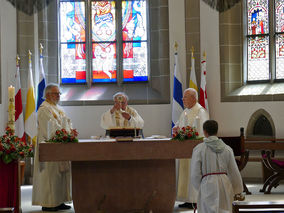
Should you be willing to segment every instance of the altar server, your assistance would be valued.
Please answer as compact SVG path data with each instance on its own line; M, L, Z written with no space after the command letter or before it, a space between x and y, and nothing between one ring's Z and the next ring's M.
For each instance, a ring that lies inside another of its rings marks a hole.
M56 130L64 128L69 131L72 128L70 120L63 111L57 104L60 99L60 93L58 85L54 84L48 84L45 89L45 101L43 102L38 110L38 132L34 163L33 189L32 198L32 204L42 206L42 211L51 211L66 210L72 208L69 206L63 203L71 201L70 166L70 162L39 162L39 155L38 144L54 136Z
M189 88L184 91L183 96L183 102L185 109L181 114L179 119L173 128L173 133L175 133L181 128L187 126L195 127L199 134L203 137L203 132L202 127L204 122L209 119L208 113L198 102L198 95L196 90L192 88ZM185 202L185 203L179 205L179 207L186 208L192 208L192 203L196 203L197 196L196 192L190 183L190 159L179 159L178 174L177 200Z
M191 163L191 182L196 190L198 190L197 208L199 213L228 213L232 212L232 204L235 194L242 193L243 189L242 179L234 157L233 150L217 137L218 123L213 120L207 120L203 126L205 138L204 137L204 142L198 145L194 148Z
M101 117L101 127L105 129L118 128L137 128L142 129L144 125L144 121L142 118L134 108L128 106L128 97L125 93L121 92L117 92L113 97L114 103L113 107L104 113Z

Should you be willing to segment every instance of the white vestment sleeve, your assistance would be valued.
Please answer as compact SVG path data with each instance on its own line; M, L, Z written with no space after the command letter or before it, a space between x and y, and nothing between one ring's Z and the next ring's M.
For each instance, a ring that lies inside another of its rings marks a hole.
M101 117L101 122L100 124L103 129L110 129L108 128L112 127L116 125L113 125L112 115L110 111L111 110L106 111Z
M242 178L236 163L234 155L232 149L230 149L230 156L228 169L228 176L232 184L232 189L233 187L234 194L238 194L243 192L243 187Z
M190 175L191 183L197 192L198 190L199 192L200 183L201 185L202 173L202 163L200 153L200 151L197 146L196 148L194 148L191 160L191 168Z
M134 116L131 116L130 121L129 119L130 125L131 126L137 128L142 129L144 125L144 121L141 116L137 113L137 111L133 109L134 113Z
M47 140L48 138L48 132L47 134L48 126L48 121L51 120L53 124L53 132L50 133L51 137L54 136L56 130L61 129L61 125L58 122L54 117L52 113L45 107L40 107L38 113L38 124L41 131L41 135L43 136L44 140ZM38 142L42 142L44 141L40 141Z
M180 127L181 120L182 120L184 115L184 111L183 111L180 116L177 122L176 122L174 127L172 128L176 127Z
M209 120L209 116L207 110L203 108L202 107L199 111L198 115L199 119L199 128L197 130L199 134L199 136L204 137L203 129L203 125L205 121Z

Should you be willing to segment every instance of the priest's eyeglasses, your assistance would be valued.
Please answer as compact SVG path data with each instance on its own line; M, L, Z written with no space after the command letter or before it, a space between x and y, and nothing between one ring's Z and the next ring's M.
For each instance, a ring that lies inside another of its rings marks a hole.
M61 93L62 92L52 92L49 94L55 95L59 95L60 97Z

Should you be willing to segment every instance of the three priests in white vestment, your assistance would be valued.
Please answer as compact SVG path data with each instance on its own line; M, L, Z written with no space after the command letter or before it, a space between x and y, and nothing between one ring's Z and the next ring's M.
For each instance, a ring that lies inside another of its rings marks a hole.
M198 102L198 95L196 90L192 88L189 88L184 91L183 96L183 102L185 109L181 114L179 119L173 128L173 133L176 133L180 127L181 128L187 126L195 127L198 132L200 136L204 136L202 127L204 122L209 119L208 113ZM190 208L192 203L196 203L197 196L197 192L190 183L190 159L180 159L179 162L178 171L178 175L177 200L180 201L187 202L178 206L183 207Z
M128 106L128 97L125 93L121 92L118 92L113 96L114 104L112 108L104 113L101 117L101 127L105 129L118 128L133 128L142 129L144 125L144 121L137 111L131 107Z
M71 207L63 203L71 201L71 189L70 162L39 162L39 155L38 144L54 136L56 130L64 128L68 131L73 127L69 119L64 112L57 104L60 99L60 93L58 85L50 84L45 87L45 96L46 100L43 102L38 111L38 135L35 153L33 183L32 204L42 206L42 211L54 211L70 209Z
M191 183L198 192L197 207L199 213L228 213L232 212L232 203L234 199L234 195L239 194L243 191L242 179L234 157L233 150L220 139L216 136L218 131L218 123L213 120L207 120L203 126L205 136L204 141L195 147L193 151L191 163Z

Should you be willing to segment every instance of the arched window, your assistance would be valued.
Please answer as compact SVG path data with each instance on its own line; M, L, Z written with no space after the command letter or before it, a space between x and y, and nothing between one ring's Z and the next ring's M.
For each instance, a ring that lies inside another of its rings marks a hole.
M60 0L58 5L59 9L59 59L60 79L62 84L69 84L116 83L120 84L126 82L147 82L149 78L149 42L148 19L148 5L147 0L130 0L126 1L122 0L105 1L83 0L76 1L72 0Z

